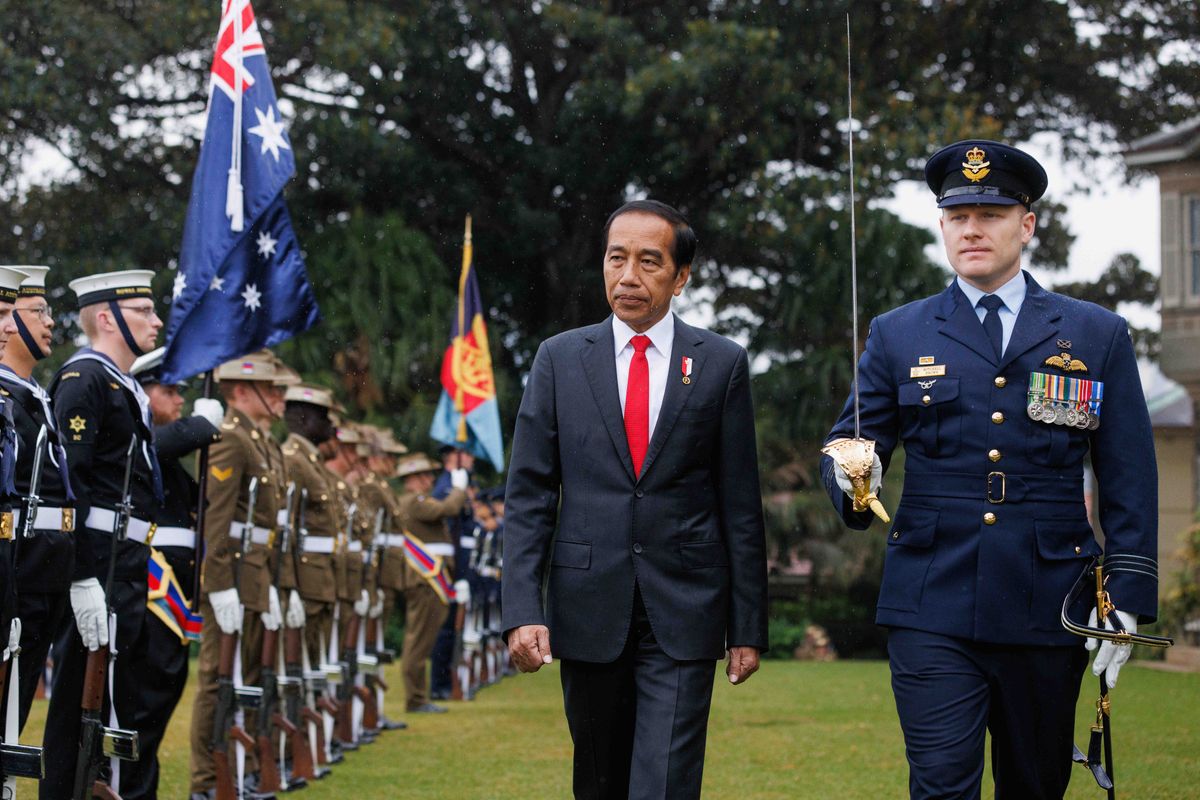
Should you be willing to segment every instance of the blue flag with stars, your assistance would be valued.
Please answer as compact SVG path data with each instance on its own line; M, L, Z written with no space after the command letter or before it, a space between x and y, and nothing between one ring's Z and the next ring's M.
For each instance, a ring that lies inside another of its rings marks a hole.
M281 191L295 171L294 157L273 89L261 35L249 0L225 0L212 68L206 127L191 192L162 365L163 381L170 383L202 373L226 361L281 342L312 327L321 318Z

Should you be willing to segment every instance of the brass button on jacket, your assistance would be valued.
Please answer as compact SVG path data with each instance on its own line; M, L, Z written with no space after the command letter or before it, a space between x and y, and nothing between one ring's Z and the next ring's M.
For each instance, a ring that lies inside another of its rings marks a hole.
M991 449L988 453L988 458L993 462L998 462L1001 458L1001 452L997 449Z
M988 525L994 525L997 520L996 514L991 512L984 513L983 519L984 523Z
M998 376L994 378L994 385L998 388L1003 388L1006 386L1007 382L1006 378L1003 376Z
M991 421L996 424L1002 424L1005 420L1004 413L997 411L991 415Z

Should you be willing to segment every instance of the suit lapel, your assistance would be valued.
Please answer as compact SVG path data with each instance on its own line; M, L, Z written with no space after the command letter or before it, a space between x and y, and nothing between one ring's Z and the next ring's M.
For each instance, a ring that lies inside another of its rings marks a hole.
M973 307L957 285L957 281L952 283L943 294L941 309L938 317L944 321L940 329L941 333L963 344L991 363L996 364L997 360L994 350Z
M1057 334L1059 327L1057 323L1061 318L1061 314L1053 305L1049 294L1026 272L1027 292L1000 366L1003 369L1029 350Z
M593 395L618 456L631 480L635 479L620 403L616 371L612 322L610 317L603 322L593 327L585 335L586 344L581 350L581 360Z
M667 367L667 377L664 398L640 476L645 476L663 447L675 424L680 411L690 399L701 376L704 356L699 347L702 341L695 330L675 316L672 348ZM692 371L689 384L683 384L682 361L684 357L692 358Z

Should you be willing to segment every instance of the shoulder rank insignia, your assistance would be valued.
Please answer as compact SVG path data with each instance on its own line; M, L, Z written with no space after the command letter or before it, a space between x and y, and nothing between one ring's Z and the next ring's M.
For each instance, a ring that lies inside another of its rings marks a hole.
M1049 366L1053 366L1068 372L1086 372L1089 370L1083 361L1074 358L1068 353L1064 352L1057 356L1051 356L1044 361L1044 365Z
M223 422L220 426L221 429L231 431L236 429L237 425L232 422Z
M81 373L77 371L71 371L69 372L63 373L59 379L61 383L61 381L65 381L69 379L81 377Z
M75 433L80 433L84 431L86 427L86 420L80 416L76 415L68 421L68 425L71 431Z
M233 468L229 467L222 469L214 465L210 467L210 473L217 481L222 482L226 481L232 476Z

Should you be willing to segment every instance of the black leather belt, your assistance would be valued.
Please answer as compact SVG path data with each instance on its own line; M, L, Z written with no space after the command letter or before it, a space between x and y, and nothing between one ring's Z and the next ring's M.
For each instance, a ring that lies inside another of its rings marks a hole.
M1031 502L1084 502L1082 477L1061 477L1053 475L1017 475L996 471L985 473L923 473L906 471L903 492L905 497L954 498L987 501L992 504Z

